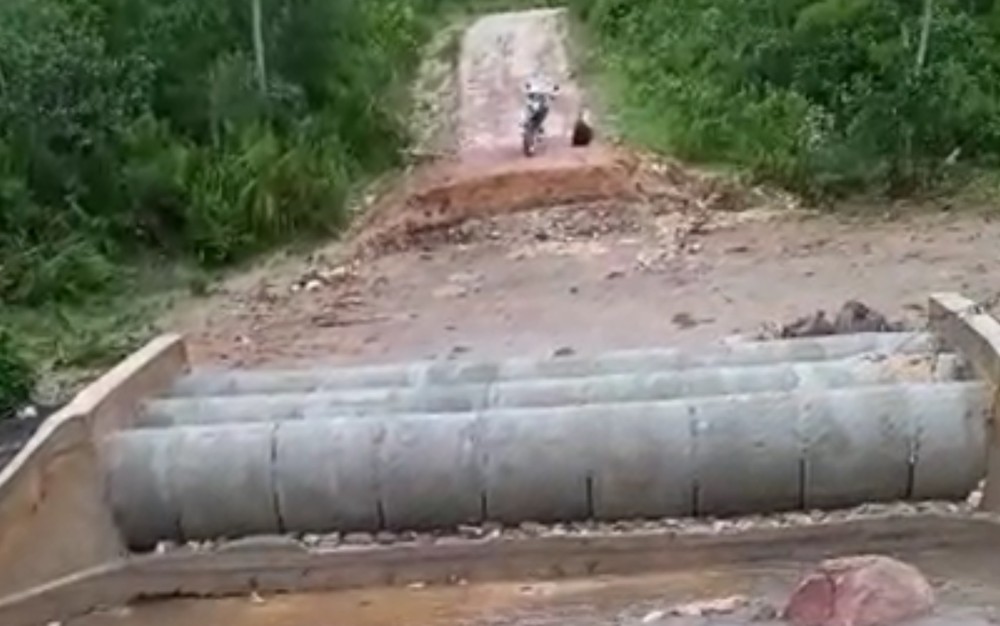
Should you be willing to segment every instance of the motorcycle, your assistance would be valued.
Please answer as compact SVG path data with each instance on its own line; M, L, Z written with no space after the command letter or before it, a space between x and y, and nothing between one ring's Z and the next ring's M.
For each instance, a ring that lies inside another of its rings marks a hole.
M544 134L544 123L548 115L550 102L558 91L558 86L554 87L551 92L547 92L535 89L529 83L526 87L526 101L522 124L522 151L526 157L531 157L536 153L537 147Z

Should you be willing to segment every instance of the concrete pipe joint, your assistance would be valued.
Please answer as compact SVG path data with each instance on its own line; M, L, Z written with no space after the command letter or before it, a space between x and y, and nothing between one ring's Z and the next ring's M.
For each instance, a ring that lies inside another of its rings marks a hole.
M523 358L498 361L432 361L347 368L321 368L286 370L238 371L198 371L180 380L171 392L172 396L214 396L246 394L300 393L349 389L464 384L543 379L650 373L661 371L708 367L739 366L828 360L873 353L890 354L914 354L930 352L935 342L933 336L925 333L868 333L806 339L720 344L694 351L669 348L621 351L590 357L577 356L544 358Z
M231 422L262 422L411 413L443 413L480 411L489 409L562 407L629 402L648 402L719 395L810 389L831 389L898 382L905 378L943 381L954 380L957 375L957 357L951 354L872 359L861 356L822 362L793 362L744 366L725 366L586 377L532 379L479 383L380 388L367 388L307 393L252 394L160 399L147 403L137 421L139 427L158 427L213 424Z
M965 497L983 475L989 394L984 384L973 382L895 385L684 399L674 401L424 415L373 416L367 419L324 419L124 431L107 439L109 493L116 518L133 548L150 548L159 540L192 540L266 533L440 528L489 520L507 522L740 514L788 509L840 507L875 501Z

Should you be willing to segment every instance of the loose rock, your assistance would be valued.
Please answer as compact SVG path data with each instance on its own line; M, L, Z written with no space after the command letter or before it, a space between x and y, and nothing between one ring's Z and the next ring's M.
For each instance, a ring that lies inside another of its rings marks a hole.
M374 538L371 533L363 532L352 532L344 535L342 541L344 545L370 545L374 543Z
M673 607L669 610L669 614L674 616L689 617L730 614L748 605L749 600L746 596L736 595L726 597L702 600L681 604Z
M800 582L785 607L784 617L795 626L886 626L925 614L933 608L934 596L931 586L920 572L913 566L885 556L865 555L826 560Z

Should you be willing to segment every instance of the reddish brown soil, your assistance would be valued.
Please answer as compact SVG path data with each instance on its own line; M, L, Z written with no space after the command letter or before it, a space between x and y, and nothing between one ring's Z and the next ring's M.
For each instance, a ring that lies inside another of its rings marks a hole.
M364 247L403 247L415 234L453 226L470 219L557 205L614 199L639 199L636 177L638 160L626 152L604 147L578 149L562 146L530 159L515 154L508 158L501 154L483 155L478 159L439 163L426 168L377 205L368 217L357 242Z

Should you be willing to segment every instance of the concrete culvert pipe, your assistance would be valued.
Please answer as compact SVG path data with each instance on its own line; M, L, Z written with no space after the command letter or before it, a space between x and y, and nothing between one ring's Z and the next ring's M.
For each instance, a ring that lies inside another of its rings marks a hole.
M410 415L125 431L108 438L109 492L113 510L131 546L142 549L164 539L185 540L263 533L435 528L488 519L508 522L736 514L799 508L848 506L870 501L966 497L983 474L989 391L984 384L974 382L875 386L843 390L756 394L672 401L543 409L517 409L437 415Z
M593 357L572 356L535 359L526 358L497 361L437 361L344 368L319 368L292 370L197 371L181 379L169 394L173 396L203 396L249 394L295 393L378 387L398 387L429 384L462 384L549 378L586 377L705 367L771 364L789 361L818 361L843 358L866 353L918 354L931 351L935 343L933 336L925 333L869 333L805 339L721 344L695 351L668 348L613 352Z
M476 411L493 408L537 408L594 404L656 401L707 396L772 391L791 391L797 388L833 389L851 386L954 379L956 356L951 354L929 355L893 355L879 360L863 356L832 361L796 362L747 366L710 367L591 377L511 380L506 382L354 389L314 393L246 394L230 396L161 399L148 402L137 422L140 426L157 427L249 421L276 421L405 413L436 413Z

